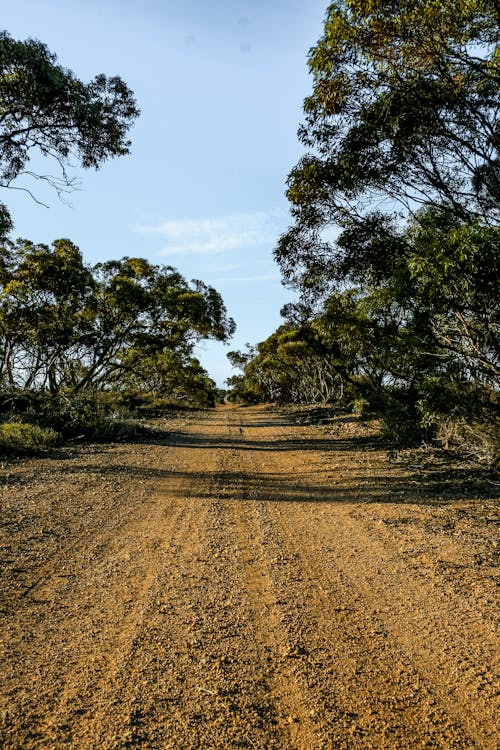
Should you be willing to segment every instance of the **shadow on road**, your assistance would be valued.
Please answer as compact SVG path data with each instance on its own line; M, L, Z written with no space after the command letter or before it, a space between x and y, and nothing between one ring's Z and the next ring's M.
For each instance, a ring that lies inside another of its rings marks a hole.
M93 461L90 454L88 463L74 465L64 461L54 470L63 474L88 472L94 475L130 477L131 483L135 480L157 481L159 490L167 495L185 495L186 479L192 490L192 495L200 500L218 498L228 502L255 500L266 502L325 503L413 503L442 505L459 500L499 497L498 487L486 477L483 471L466 468L452 470L448 467L423 471L418 469L402 472L389 470L378 476L369 465L350 466L346 476L334 467L323 469L318 473L315 467L297 474L283 471L271 473L263 471L204 471L131 465L119 462L103 465ZM295 447L273 447L268 445L260 450L329 450L330 441L310 441L308 447L298 443ZM207 441L193 442L191 434L185 442L177 436L169 444L191 448L216 447L218 443ZM235 452L252 450L246 441L240 446L238 441L225 441L224 444ZM359 450L360 445L358 440L356 445L346 449ZM231 464L238 466L237 454ZM336 451L342 447L335 443ZM179 490L179 484L185 489Z
M127 445L145 448L149 445L195 450L210 450L223 449L231 454L230 466L237 467L248 463L248 452L304 452L322 454L321 468L316 465L293 475L288 469L268 474L259 467L256 471L188 471L166 467L161 469L143 465L121 463L118 454L116 463L107 461L104 465L94 458L101 449L96 446L74 446L69 452L62 450L53 456L59 460L50 470L61 475L84 473L95 475L118 476L141 480L158 481L160 490L173 495L179 494L176 484L186 479L192 487L193 496L203 499L217 497L227 501L256 500L274 502L327 503L418 503L442 505L459 500L499 497L499 486L489 478L480 467L476 470L467 465L453 466L443 463L429 467L404 467L403 471L389 462L375 469L372 462L359 457L384 450L381 440L375 436L360 435L335 437L330 435L306 438L252 439L252 430L264 427L298 426L295 418L281 415L274 419L231 425L228 435L226 421L212 420L214 433L195 433L192 429L150 433L127 441ZM346 476L342 471L342 459L329 466L324 454L352 454L352 460L346 457ZM0 485L25 481L12 467L7 477L0 477ZM357 420L352 417L342 417L338 422L344 424ZM223 436L215 429L223 424L226 432ZM75 464L71 460L76 454L79 458ZM111 444L102 450L114 450ZM237 460L240 452L243 460Z

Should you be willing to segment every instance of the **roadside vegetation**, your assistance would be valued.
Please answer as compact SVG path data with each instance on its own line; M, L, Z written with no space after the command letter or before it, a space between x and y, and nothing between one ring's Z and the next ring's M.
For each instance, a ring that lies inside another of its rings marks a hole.
M500 110L499 3L458 0L391 3L382 0L366 3L347 0L329 5L323 36L308 55L314 90L304 103L305 120L298 132L307 152L290 174L287 191L293 222L274 250L286 284L298 291L298 302L283 308L284 323L265 341L228 357L241 372L230 380L232 400L248 403L274 401L282 404L330 402L382 419L385 436L398 446L429 442L457 450L490 467L498 464L500 377L500 236L498 222L500 211Z
M65 438L113 439L126 432L128 419L159 416L176 406L204 408L215 404L216 387L193 354L194 343L202 338L227 339L233 328L219 293L199 281L188 283L173 267L153 265L143 259L129 258L98 264L92 268L86 266L78 249L69 240L57 240L52 247L24 242L6 244L0 257L3 288L0 312L2 342L0 410L4 421L25 423L23 430L16 433L18 443L25 436L27 446L34 447L41 442L35 438L41 427ZM11 425L0 436L0 444L5 449L14 447Z
M500 99L499 6L494 0L461 0L402 2L342 0L328 5L323 35L308 57L314 87L304 103L305 118L298 135L307 152L289 174L287 191L293 222L274 249L285 283L297 291L297 300L282 310L284 323L264 341L228 356L240 373L229 379L230 399L240 403L335 404L363 417L380 418L385 438L397 446L431 444L458 451L489 467L498 466L500 379L500 217L499 104ZM218 292L199 280L187 281L173 266L157 266L142 258L109 259L90 268L71 239L57 239L50 245L12 237L13 225L7 206L0 203L0 451L33 450L67 438L113 439L135 428L130 418L158 416L175 406L205 408L224 397L194 355L194 344L203 339L229 340L235 327ZM88 83L79 80L38 40L15 41L4 31L0 35L0 187L21 189L35 196L37 183L49 184L60 196L74 189L70 164L97 169L105 160L129 153L128 133L139 112L133 93L120 78L100 75ZM32 153L47 155L60 169L57 176L30 171Z
M217 395L216 386L193 354L196 341L209 338L226 341L235 329L219 293L199 280L186 281L174 267L154 265L142 258L111 259L91 267L85 263L79 248L68 239L56 239L50 246L24 239L12 240L13 223L7 207L1 203L0 216L0 453L32 453L49 448L61 440L71 438L114 439L138 428L132 419L163 415L175 408L214 406ZM56 56L36 40L15 41L4 31L0 36L0 187L31 191L31 184L48 183L61 196L75 187L70 173L70 160L76 160L85 168L97 168L107 159L129 153L128 131L139 112L132 92L120 78L99 75L87 85L58 64ZM33 151L49 157L59 166L60 175L34 174L28 167Z

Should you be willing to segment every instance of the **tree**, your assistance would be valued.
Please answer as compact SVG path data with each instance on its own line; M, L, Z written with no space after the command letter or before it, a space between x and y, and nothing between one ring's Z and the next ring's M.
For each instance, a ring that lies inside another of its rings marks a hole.
M165 374L169 364L190 369L192 383L196 378L196 366L192 359L193 345L201 339L211 338L225 342L234 332L234 323L228 316L223 302L216 290L196 280L190 284L172 267L154 265L141 258L125 258L88 267L84 264L79 249L68 240L56 240L52 247L21 241L0 251L0 345L1 349L0 376L3 386L49 391L54 395L63 391L75 394L90 388L124 388L134 382L148 382L148 391L167 381Z
M304 103L305 121L298 133L308 152L290 174L287 191L294 223L280 239L275 255L286 281L300 290L302 309L310 311L309 327L318 333L318 344L345 382L357 389L366 403L380 411L390 432L402 440L436 434L443 421L457 419L482 426L494 421L500 383L499 257L500 179L500 6L496 0L367 0L337 0L328 7L323 36L308 55L314 90Z
M310 151L290 173L287 189L295 224L281 239L275 254L287 278L294 279L305 288L320 284L324 274L343 257L343 247L325 242L323 229L334 222L350 232L374 222L374 206L384 213L411 215L422 205L433 205L465 222L481 219L487 225L498 221L500 201L499 120L500 85L499 6L494 0L406 0L396 3L391 0L345 0L328 6L324 35L309 54L309 66L314 79L313 93L305 101L306 120L299 132L302 142Z
M142 397L152 397L153 408L155 403L169 401L176 404L202 406L215 406L215 399L216 385L197 359L191 356L189 352L179 349L164 351L154 355L143 357L136 356L138 352L130 352L133 362L133 366L124 370L119 385L128 400L135 394L142 394Z
M341 389L341 380L337 368L318 343L318 337L309 326L296 326L288 321L255 348L248 347L248 353L230 352L228 356L232 365L243 371L241 375L230 378L228 382L231 387L231 399L240 399L247 402L272 401L283 403L302 403L325 402L338 397Z
M13 228L12 220L6 206L2 203L0 203L0 242L5 242L9 234Z
M498 302L500 298L500 228L483 226L479 221L464 223L444 212L432 207L422 211L407 233L410 251L407 257L408 287L398 290L401 297L411 296L420 310L425 312L438 357L460 371L463 379L475 379L494 388L500 383L500 312Z
M22 176L47 181L60 194L70 191L74 184L67 170L72 156L76 158L84 168L98 168L108 158L129 153L128 131L139 112L132 92L118 76L108 77L101 74L88 83L82 82L69 70L58 64L56 56L42 43L36 40L16 41L4 30L0 35L0 187L28 190L15 182ZM42 175L29 170L29 158L35 151L54 160L58 166L58 175ZM5 216L5 207L0 204L0 230Z
M91 319L88 312L96 287L90 270L85 267L79 249L68 240L56 240L51 248L45 245L35 245L27 241L20 241L15 245L1 250L2 266L0 300L0 340L1 344L0 375L3 386L48 389L54 394L67 381L71 358L77 356L82 344L91 334Z

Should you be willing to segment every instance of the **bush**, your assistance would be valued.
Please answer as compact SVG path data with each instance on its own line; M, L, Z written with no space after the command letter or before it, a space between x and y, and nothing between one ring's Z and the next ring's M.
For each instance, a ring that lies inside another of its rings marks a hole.
M60 439L60 435L55 430L48 428L43 428L36 425L20 423L19 421L0 424L0 453L12 455L27 454L36 454L47 450L53 447Z
M61 394L57 396L53 396L47 392L13 391L0 394L0 413L4 422L17 423L54 432L63 438L81 438L110 441L135 432L136 428L128 419L130 414L121 414L117 409L116 399L106 399L107 394L95 392L88 392L76 395Z
M382 436L387 440L393 444L400 447L409 447L414 446L422 442L427 437L426 432L421 426L415 416L413 405L396 399L388 399L384 410L381 416L382 420Z
M355 397L350 399L350 407L353 413L362 420L380 418L382 426L382 437L394 446L409 447L417 445L428 437L428 430L420 421L416 403L416 392L410 388L393 386L382 389L363 389L363 395L355 394Z
M350 401L349 405L353 414L363 420L370 419L379 414L379 412L367 398L358 395L358 396Z
M436 440L446 450L454 450L471 460L493 470L498 469L500 462L500 432L497 424L487 423L468 423L463 419L444 419L437 425Z

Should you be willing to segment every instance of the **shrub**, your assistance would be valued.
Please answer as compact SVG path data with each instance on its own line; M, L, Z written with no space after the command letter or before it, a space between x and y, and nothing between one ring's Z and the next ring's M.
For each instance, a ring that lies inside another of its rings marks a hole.
M26 454L36 454L47 450L53 447L60 440L60 435L55 430L48 428L43 428L36 425L20 423L21 422L9 422L0 424L0 453L13 455Z
M494 470L498 468L500 463L500 432L497 424L487 423L469 423L463 419L444 419L438 424L436 432L436 440L446 450L455 450L467 458L488 468Z
M387 400L385 408L381 416L382 420L382 436L387 440L393 444L400 447L407 447L414 446L423 441L426 437L425 433L415 416L413 405L394 398Z
M116 399L109 403L102 393L90 392L74 395L61 394L57 396L53 396L47 392L13 391L8 393L4 392L0 397L0 411L3 422L23 424L25 428L29 427L52 431L65 439L79 437L94 440L113 440L135 431L135 426L125 419L131 414L122 414L117 410Z

